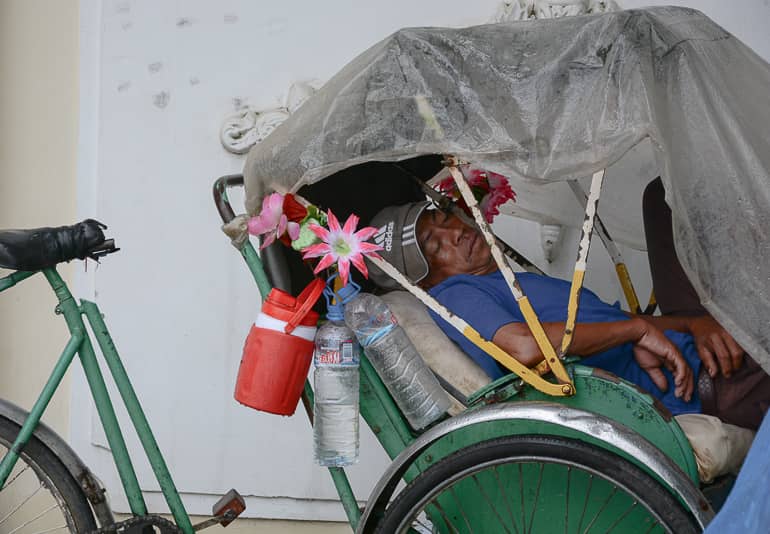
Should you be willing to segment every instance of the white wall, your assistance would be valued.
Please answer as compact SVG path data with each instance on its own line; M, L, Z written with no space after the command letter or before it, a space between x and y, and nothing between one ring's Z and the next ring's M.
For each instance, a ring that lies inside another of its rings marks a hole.
M77 4L70 0L4 0L0 1L0 181L0 228L64 224L85 216L102 216L124 250L84 277L81 264L75 266L79 287L102 305L130 372L136 381L173 472L199 510L214 498L204 495L233 485L255 494L250 512L265 516L338 517L328 476L309 462L310 432L302 416L288 419L261 415L236 405L230 395L242 340L258 299L242 263L220 233L208 190L215 176L241 170L241 159L224 154L216 140L220 121L238 100L265 107L277 104L292 80L328 77L353 56L398 27L408 25L464 25L485 21L494 11L497 2L397 2L388 4L339 1L318 3L168 1L88 0L81 1L81 56L77 57ZM0 295L0 395L29 407L41 387L50 364L67 338L59 321L48 313L53 305L43 281L31 281ZM699 8L755 49L765 59L770 58L770 41L766 27L770 12L767 0L663 2L620 0L625 7L669 3ZM99 474L115 487L114 469L96 444L103 443L84 392L82 376L73 377L72 424L68 429L66 389L57 396L45 420L72 438ZM359 491L381 472L385 460L367 437L364 461L354 474ZM619 298L611 266L605 261L603 269L591 271L587 283L608 299ZM575 253L567 246L551 268L555 274L567 274ZM646 280L643 256L629 261L635 279ZM534 259L539 259L539 243L530 239L519 244ZM512 230L521 235L537 232L530 222ZM155 105L155 95L170 94L165 107ZM144 487L151 488L146 465L140 465ZM300 527L269 523L292 533ZM80 107L76 102L80 62ZM76 149L79 108L81 140ZM595 245L591 253L598 258L604 253ZM75 186L75 156L80 170Z
M210 192L215 177L241 170L243 159L226 153L217 142L221 120L241 102L267 107L279 104L293 80L327 79L354 56L398 28L411 25L466 25L485 21L494 12L495 1L472 4L460 2L392 3L386 6L356 2L160 2L138 1L83 2L82 91L93 96L82 108L83 136L93 142L81 145L80 214L103 220L123 250L81 280L81 287L94 296L104 313L186 502L195 513L205 512L216 498L233 486L249 496L249 514L265 517L343 519L328 472L312 464L311 431L303 413L288 419L258 413L234 403L232 392L243 340L258 308L258 294L241 258L222 233ZM112 489L118 486L116 474L85 392L83 378L73 380L72 434L75 446ZM388 462L368 429L363 439L361 464L349 470L353 486L362 501ZM136 465L150 505L162 503L146 461L139 460ZM112 491L117 509L127 510L121 491ZM129 436L131 450L140 450L135 439Z

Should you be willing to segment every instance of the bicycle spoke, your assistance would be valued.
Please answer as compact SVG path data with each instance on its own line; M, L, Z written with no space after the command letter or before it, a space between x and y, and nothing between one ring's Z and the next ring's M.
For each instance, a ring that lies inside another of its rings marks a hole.
M44 488L42 482L35 491L23 500L4 517L0 521L0 526L23 506L28 502Z
M7 534L13 534L17 532L26 526L34 522L44 516L51 511L58 508L56 503L33 518L22 524ZM60 526L55 529L61 528Z
M468 528L468 532L473 533L474 531L467 516L464 511L461 500L458 498L453 487L450 487L449 491L456 502L458 511L462 516L465 523Z
M589 478L588 488L586 492L583 507L578 525L576 532L579 533L582 528L582 526L586 511L588 505L589 497L591 493L593 482L593 477L592 473Z
M9 480L7 481L5 486L1 489L0 488L0 492L4 491L10 488L14 481L16 481L23 473L27 471L30 467L28 464L24 464L24 467L15 475Z
M539 499L540 489L542 484L543 476L544 464L540 463L539 475L538 484L536 489L535 498L530 516L530 524L528 534L530 534L534 523L534 519L538 501Z
M61 461L57 454L33 435L19 455L17 463L0 490L0 534L19 534L31 532L42 534L61 532L87 532L97 527L86 497ZM0 458L5 457L20 433L19 426L7 417L0 415Z
M571 468L569 465L567 468L566 497L565 495L565 534L568 534L569 526L569 516L570 496Z
M527 531L526 527L525 508L524 498L523 477L522 464L520 463L518 464L519 478L520 495L521 505L521 513L522 531L525 532Z
M473 475L472 478L479 490L484 499L486 500L491 510L497 518L500 523L500 525L504 528L506 533L510 533L511 532L506 526L503 520L498 513L494 504L485 491L482 484L480 484L476 475Z
M592 520L587 527L583 534L587 534L594 524L598 519L611 500L616 494L618 489L617 486L613 485L613 489L609 496L605 500L600 508L594 516Z
M453 533L457 533L459 534L459 530L453 525L450 519L440 504L435 499L431 504L431 506L434 506L438 511L444 521L445 525L449 527Z
M511 525L514 527L515 534L519 534L519 531L514 520L512 511L509 500L499 477L498 472L497 466L493 466L493 473L496 480L502 496L506 504L506 508L511 521Z
M618 524L638 505L638 501L634 500L629 508L615 520L615 521L605 532L605 534L610 534Z

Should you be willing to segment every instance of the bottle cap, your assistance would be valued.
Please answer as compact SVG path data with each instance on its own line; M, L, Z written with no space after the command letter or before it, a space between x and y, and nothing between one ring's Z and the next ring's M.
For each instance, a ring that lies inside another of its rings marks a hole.
M336 274L327 279L327 285L324 289L323 293L327 303L327 319L335 321L344 321L344 306L360 292L360 286L351 280L336 292L333 289L334 280L338 275Z

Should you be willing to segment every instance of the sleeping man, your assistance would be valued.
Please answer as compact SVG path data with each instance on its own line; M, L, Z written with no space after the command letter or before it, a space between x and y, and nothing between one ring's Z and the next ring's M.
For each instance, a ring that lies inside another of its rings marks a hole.
M657 398L674 414L705 413L739 426L757 429L770 402L770 378L708 314L651 317L632 315L602 301L590 290L582 290L570 354L581 356L583 364L604 369L640 386ZM492 341L529 368L536 365L543 357L482 235L456 217L430 207L429 202L384 208L371 222L372 226L386 229L387 235L381 255L408 278L425 289L442 304L465 320L485 338ZM551 343L557 347L564 332L570 283L555 278L529 273L517 273L517 279L539 317ZM452 339L494 380L509 372L438 316L431 314L443 331ZM392 286L392 280L373 267L370 274L375 282L385 287Z

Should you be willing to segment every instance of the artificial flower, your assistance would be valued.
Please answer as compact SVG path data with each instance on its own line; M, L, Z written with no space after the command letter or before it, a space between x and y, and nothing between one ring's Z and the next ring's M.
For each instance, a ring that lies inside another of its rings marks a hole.
M314 225L324 225L323 221L317 219L309 216L300 223L300 230L297 238L291 241L291 246L295 251L300 251L321 242L316 234L312 231L311 226Z
M315 258L323 256L314 270L314 275L337 262L341 282L345 286L348 282L351 264L359 270L368 279L368 270L364 261L363 256L380 258L376 251L383 249L379 245L365 242L378 231L375 227L367 227L355 231L360 218L355 215L350 215L342 228L338 220L330 210L328 214L328 229L315 223L308 226L322 242L303 249L303 259Z
M289 221L293 222L300 223L308 216L308 207L301 202L300 203L301 197L297 197L290 193L284 195L282 208L284 213Z
M281 238L287 231L291 240L296 239L299 235L300 227L298 223L289 221L283 210L284 200L284 196L279 193L274 193L264 198L260 214L251 218L248 223L248 230L250 234L257 236L263 236L262 243L259 249L263 249L268 246L277 238Z
M490 224L499 213L498 207L509 200L516 200L515 192L511 188L506 177L497 173L472 168L463 172L473 194L477 201L484 218ZM439 191L454 199L461 208L470 214L470 211L457 188L454 180L451 176L439 182L438 187Z

